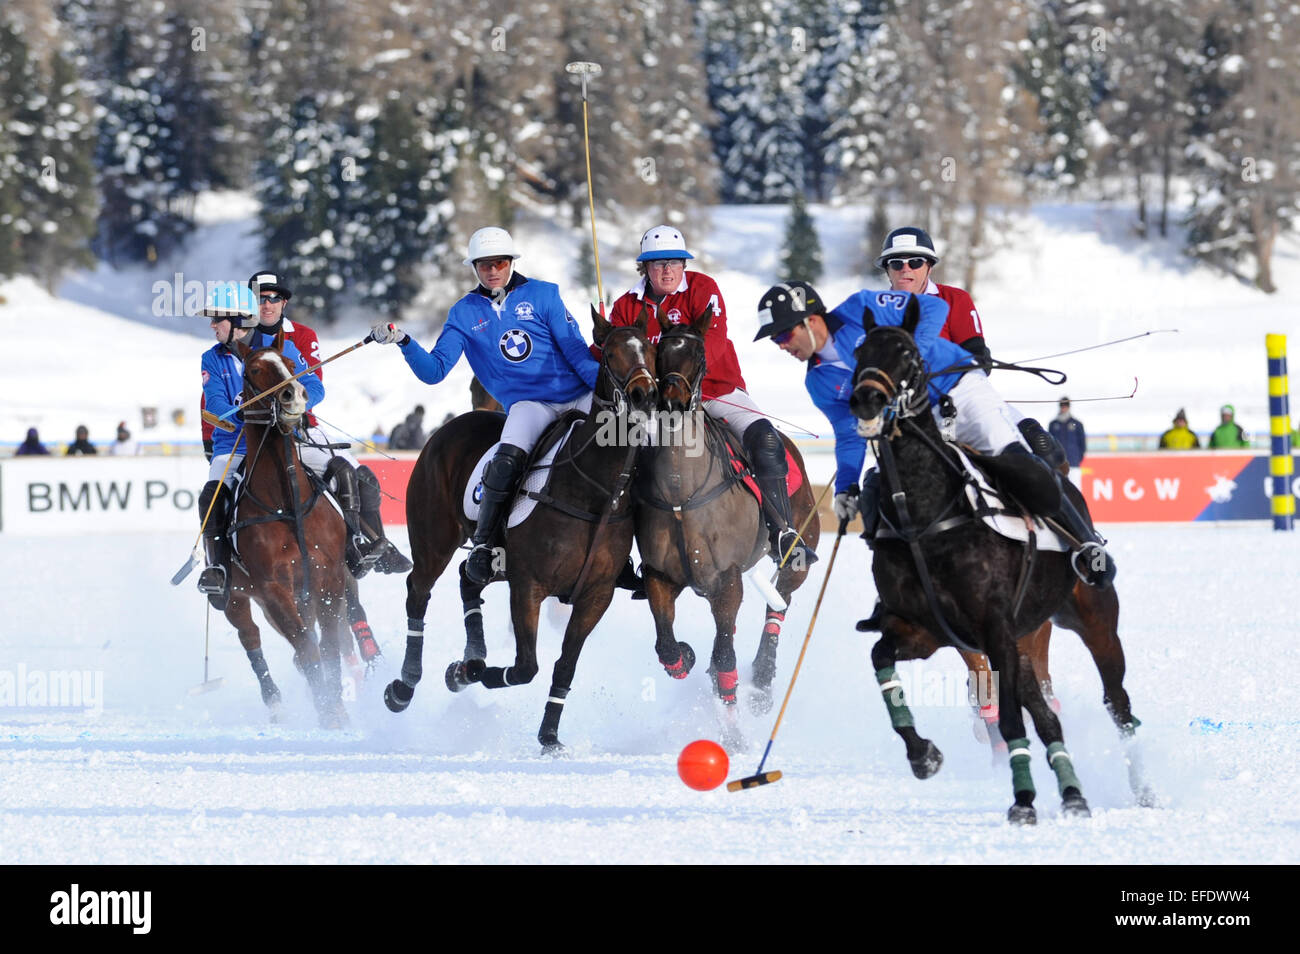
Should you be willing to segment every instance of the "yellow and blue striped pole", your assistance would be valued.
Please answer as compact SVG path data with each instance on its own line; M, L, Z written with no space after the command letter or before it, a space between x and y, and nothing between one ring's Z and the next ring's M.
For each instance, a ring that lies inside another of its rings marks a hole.
M1286 335L1267 334L1266 341L1269 381L1270 449L1270 474L1272 478L1271 508L1274 530L1293 530L1295 499L1291 490L1294 468L1291 452L1291 438L1286 357Z

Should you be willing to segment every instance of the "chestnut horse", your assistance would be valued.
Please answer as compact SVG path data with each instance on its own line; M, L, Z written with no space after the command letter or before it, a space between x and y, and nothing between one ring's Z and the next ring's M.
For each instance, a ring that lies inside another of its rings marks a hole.
M919 315L914 299L907 307L901 327L871 325L857 352L851 409L872 433L881 470L881 519L892 532L877 534L872 570L882 605L881 638L872 649L872 662L893 727L904 742L913 774L924 779L936 773L943 759L934 743L918 735L893 666L900 659L927 658L940 644L986 655L998 676L999 728L1008 745L1014 800L1007 817L1015 824L1035 823L1034 793L1022 707L1028 709L1058 781L1064 815L1086 816L1090 813L1064 742L1060 722L1044 698L1020 635L1032 632L1064 606L1076 581L1067 554L1043 550L1024 568L1021 546L962 513L965 473L956 460L956 451L943 442L931 412L924 364L912 335Z
M344 550L347 530L341 513L322 498L300 461L294 433L306 409L305 390L296 380L243 410L246 449L243 482L231 518L230 535L237 540L238 558L231 561L231 593L224 615L235 627L259 682L263 700L275 716L280 706L280 691L271 677L262 652L260 632L252 617L250 598L255 599L267 619L292 644L295 664L310 684L321 727L338 728L347 721L341 698L340 663L341 634L346 607ZM244 365L244 401L293 376L292 364L273 348L250 350L241 344L236 346ZM320 627L319 647L313 636L313 626Z
M734 641L736 619L743 595L742 574L768 553L768 532L759 503L734 470L721 430L701 407L701 385L705 370L704 336L714 317L708 308L690 324L666 325L657 346L660 398L658 440L637 476L637 541L645 574L646 590L656 627L656 651L660 662L673 678L686 678L696 658L688 643L677 641L673 628L676 598L687 585L708 601L716 624L709 672L723 705L735 705L738 679ZM751 706L758 714L769 710L783 610L769 606L753 664ZM792 512L798 528L815 509L815 502L801 456L789 440L782 438L803 479L792 499ZM786 603L807 577L808 567L793 559L779 570L775 588ZM815 549L821 526L815 513L804 532L804 541ZM728 742L739 743L729 718Z
M604 348L591 412L556 453L547 490L526 520L506 532L504 555L516 649L512 667L486 666L481 611L481 589L459 575L467 638L463 658L446 669L447 688L457 692L476 682L490 689L528 684L538 672L537 643L539 608L546 596L557 595L573 606L554 673L538 738L547 753L561 750L557 730L582 647L612 599L615 580L627 561L633 539L629 485L644 427L657 397L653 348L647 342L645 317L635 325L613 328L594 312L594 338ZM408 639L401 677L385 688L384 701L394 713L406 709L422 676L424 621L432 587L475 526L464 512L463 495L480 459L500 438L504 416L473 410L440 427L425 445L412 474L406 494L408 525L414 566L407 578Z

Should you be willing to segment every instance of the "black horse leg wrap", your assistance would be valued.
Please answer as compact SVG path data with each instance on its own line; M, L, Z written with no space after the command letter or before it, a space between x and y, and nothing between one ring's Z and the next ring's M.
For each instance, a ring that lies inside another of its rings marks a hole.
M261 648L247 651L246 654L250 662L251 667L259 680L269 675L269 669L264 657L263 650Z
M406 650L401 672L401 681L407 685L413 687L422 679L422 660L424 621L408 618L408 629Z

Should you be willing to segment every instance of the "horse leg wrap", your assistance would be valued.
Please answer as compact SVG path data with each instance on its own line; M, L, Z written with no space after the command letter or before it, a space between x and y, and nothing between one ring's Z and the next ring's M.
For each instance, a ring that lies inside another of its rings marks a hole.
M736 701L736 690L739 682L738 671L734 668L728 671L715 671L715 680L718 696L725 705L734 705Z
M894 729L900 729L906 727L914 727L914 720L905 700L901 681L897 677L895 667L889 666L876 670L876 677Z
M370 626L366 620L362 620L352 623L351 630L363 662L368 663L380 654L380 651Z
M259 680L269 677L269 669L264 657L263 650L259 648L245 652L248 658L253 671Z
M503 688L519 684L510 680L510 667L485 667L482 674L481 684L487 688Z
M1032 794L1036 791L1031 774L1030 763L1029 741L1026 737L1008 741L1009 760L1012 774L1013 792L1017 794L1024 792Z
M463 572L460 575L460 590L464 612L463 619L466 636L466 641L463 659L485 659L487 654L482 615L483 601L481 597L482 586L474 584L467 580Z
M407 646L401 672L401 679L407 686L414 687L422 677L422 660L424 624L422 620L408 619Z
M545 706L543 719L538 736L539 742L545 746L558 744L558 728L569 689L552 686Z
M1050 765L1057 777L1059 793L1064 796L1067 788L1073 788L1077 791L1081 791L1081 784L1075 772L1071 759L1062 742L1054 742L1048 745L1048 760Z
M766 617L763 633L765 638L772 639L779 637L781 630L781 626L785 619L785 613L780 611L776 611L769 608Z

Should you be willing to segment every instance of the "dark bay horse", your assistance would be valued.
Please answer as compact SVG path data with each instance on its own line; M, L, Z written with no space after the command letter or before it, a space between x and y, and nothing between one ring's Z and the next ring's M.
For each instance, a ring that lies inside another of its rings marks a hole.
M486 666L481 615L481 590L461 575L461 594L468 636L464 658L447 668L447 686L456 692L475 682L493 689L530 683L538 671L537 640L539 608L546 596L557 595L573 605L538 736L545 751L559 751L558 726L583 644L611 601L615 580L627 561L633 539L630 484L636 456L657 397L654 351L646 339L646 322L614 329L595 313L594 339L604 347L592 412L557 452L546 496L522 524L507 530L504 555L517 651L512 667ZM504 419L500 414L478 411L459 416L435 432L418 458L407 491L407 515L414 567L407 579L408 640L401 676L386 688L385 703L397 713L407 708L422 674L424 620L432 587L475 526L464 514L463 493L481 456L499 439Z
M882 605L881 637L872 649L872 663L894 729L903 740L913 773L920 779L934 775L943 760L937 746L917 733L894 667L898 660L926 658L941 644L987 655L995 674L999 709L998 727L1008 746L1014 797L1008 816L1013 823L1032 824L1037 820L1022 707L1028 709L1058 782L1064 815L1086 816L1090 813L1064 742L1060 722L1043 696L1021 636L1035 630L1066 604L1076 579L1067 554L1043 550L1025 567L1024 548L963 513L963 473L953 449L943 442L931 413L924 365L912 335L920 312L911 306L901 327L872 327L857 350L851 410L870 430L880 464L882 525L896 528L896 533L876 536L873 573Z
M768 531L757 500L734 471L720 429L701 407L701 385L705 372L704 336L713 318L708 308L690 324L667 324L657 345L660 397L658 439L637 477L637 542L645 573L646 589L656 628L656 651L660 662L673 678L686 678L696 658L692 647L674 637L675 601L687 585L708 600L716 626L709 671L723 705L735 705L738 676L734 640L736 619L743 595L742 574L768 553ZM783 611L770 606L753 665L753 708L760 713L768 710ZM791 502L795 525L800 527L816 506L801 456L788 439L782 438L803 479ZM808 567L790 560L779 570L775 588L786 603L807 577ZM815 549L821 529L815 513L804 532L804 541Z
M347 722L341 696L340 669L341 632L346 611L344 550L347 530L342 515L318 494L301 462L293 433L306 408L304 388L296 380L243 410L246 449L243 484L231 518L230 535L237 535L238 558L231 561L231 594L224 613L236 630L259 682L263 700L274 714L280 705L280 692L270 674L261 649L260 632L252 617L250 598L255 599L268 620L293 646L295 664L310 684L321 727L336 728ZM250 351L237 344L244 367L244 400L293 376L292 364L273 348ZM319 647L313 636L314 626L320 627Z

